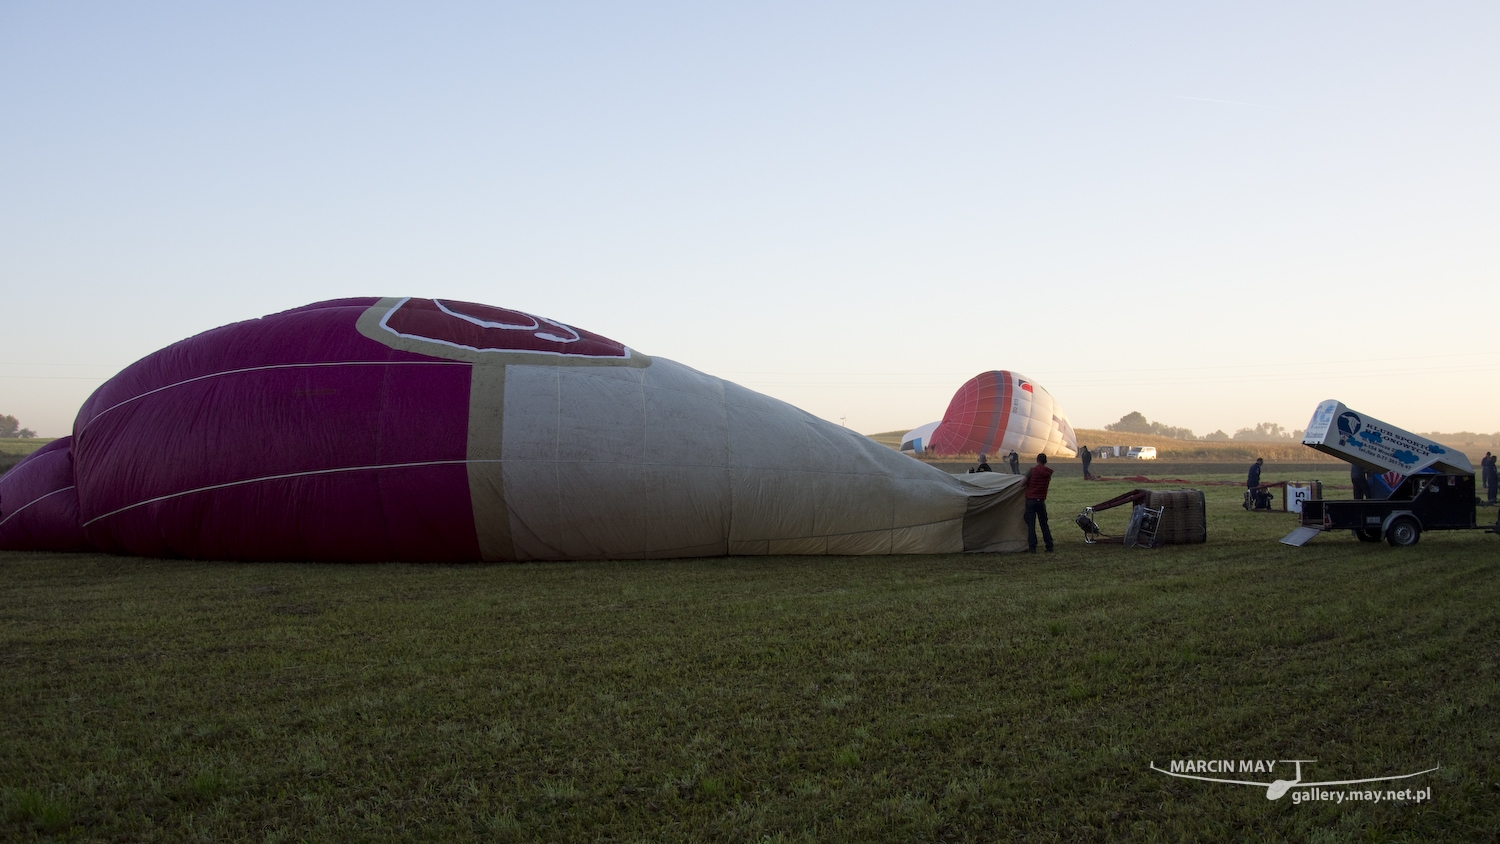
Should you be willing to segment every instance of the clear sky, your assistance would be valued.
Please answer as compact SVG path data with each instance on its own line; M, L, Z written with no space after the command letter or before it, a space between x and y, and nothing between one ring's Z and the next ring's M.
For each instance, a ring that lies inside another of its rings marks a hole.
M0 407L46 437L67 434L80 403L105 379L140 356L205 329L331 297L411 294L483 302L543 314L752 387L869 434L936 420L961 382L986 369L1013 368L1049 388L1079 427L1099 427L1130 411L1202 433L1272 421L1299 428L1326 397L1412 430L1500 430L1495 332L1500 262L1500 3L636 3L11 3L0 4Z

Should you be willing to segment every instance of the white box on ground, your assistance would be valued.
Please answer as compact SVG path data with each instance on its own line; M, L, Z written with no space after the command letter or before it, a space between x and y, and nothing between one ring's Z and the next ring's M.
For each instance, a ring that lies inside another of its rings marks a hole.
M1296 483L1288 482L1285 489L1285 497L1286 508L1289 512L1302 513L1302 502L1312 498L1313 492L1312 485L1307 483Z

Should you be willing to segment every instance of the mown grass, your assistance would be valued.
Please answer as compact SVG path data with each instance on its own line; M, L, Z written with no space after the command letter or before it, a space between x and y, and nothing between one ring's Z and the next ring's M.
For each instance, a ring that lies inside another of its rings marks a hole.
M18 455L23 456L28 455L48 443L54 441L50 438L0 438L0 455Z
M0 475L8 470L29 455L47 443L52 442L52 438L0 438Z
M1494 840L1500 821L1496 660L1500 653L1500 538L1476 533L1430 534L1410 550L1328 536L1298 550L1274 542L1292 526L1287 516L1244 513L1236 487L1209 487L1210 544L1148 551L1084 545L1068 518L1081 507L1130 488L1060 477L1053 485L1057 554L855 558L744 558L651 562L476 566L236 564L127 559L95 555L0 554L0 839L131 840L837 841L1150 840L1384 841ZM1315 774L1332 780L1443 768L1422 778L1435 800L1423 805L1268 802L1260 789L1169 779L1146 768L1175 758L1316 759Z

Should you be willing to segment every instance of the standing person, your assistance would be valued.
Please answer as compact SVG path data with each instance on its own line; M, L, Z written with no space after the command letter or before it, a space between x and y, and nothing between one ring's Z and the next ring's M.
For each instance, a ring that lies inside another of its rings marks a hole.
M1036 464L1026 473L1025 506L1024 519L1027 526L1029 552L1035 553L1037 549L1037 537L1036 528L1039 520L1046 551L1050 553L1054 551L1054 542L1050 531L1045 503L1053 470L1046 466L1047 458L1045 454L1037 454Z
M1019 475L1019 455L1013 450L1008 456L1007 461L1010 467L1011 474Z
M1482 476L1487 495L1487 503L1492 505L1497 503L1497 492L1500 492L1500 467L1497 467L1497 457L1487 451L1485 456L1481 461Z
M1367 474L1363 468L1357 464L1351 464L1351 470L1350 475L1353 486L1353 495L1355 500L1363 500L1371 497L1371 490Z
M1092 478L1090 467L1092 459L1092 455L1090 449L1086 446L1080 446L1080 457L1082 462L1084 479L1087 480Z
M988 464L986 455L982 453L979 456L978 466L970 472L991 472L993 471L990 465Z

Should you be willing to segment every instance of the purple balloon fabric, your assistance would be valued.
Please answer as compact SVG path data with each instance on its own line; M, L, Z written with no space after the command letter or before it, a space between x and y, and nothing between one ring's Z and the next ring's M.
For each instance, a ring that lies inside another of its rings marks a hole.
M34 551L68 551L87 550L92 547L79 526L77 493L75 487L71 437L64 437L45 445L0 477L0 548Z
M359 335L354 323L376 298L324 302L208 331L141 359L100 388L86 403L76 419L73 450L79 482L78 523L92 546L111 553L208 559L365 561L374 560L449 561L479 559L464 463L471 365L392 349Z

